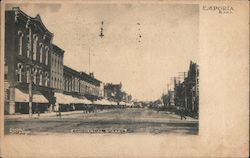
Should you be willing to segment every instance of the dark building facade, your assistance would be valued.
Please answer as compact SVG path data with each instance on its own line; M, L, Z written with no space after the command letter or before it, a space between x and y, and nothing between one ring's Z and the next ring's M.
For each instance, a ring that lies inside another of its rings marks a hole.
M197 64L191 61L190 63L187 77L185 77L183 82L178 82L178 84L175 80L175 87L174 92L175 90L174 98L176 107L177 106L184 107L188 112L189 114L193 116L198 117L199 109L199 68Z
M122 84L120 83L121 84L106 83L104 87L104 94L105 98L107 98L109 100L113 101L118 102L122 100Z
M28 84L32 81L32 90L34 94L36 93L41 96L39 98L45 102L44 96L46 98L47 102L46 106L50 106L51 102L53 102L52 92L50 86L50 59L51 43L53 38L53 34L49 31L46 28L42 22L40 16L38 15L34 18L27 15L18 8L14 8L11 10L7 10L5 13L5 80L5 91L7 92L8 98L5 103L5 112L11 114L18 112L25 112L26 106L27 100L24 100L23 104L17 105L17 101L15 97L17 94L14 93L17 91L22 93L26 96L28 89Z
M122 89L122 83L118 84L108 83L104 85L104 97L108 99L109 100L116 102L119 104L121 103L125 104L127 103L131 103L132 99L132 96L128 94L124 91Z
M28 16L17 7L10 9L5 11L5 45L4 90L5 93L4 110L6 114L53 111L58 109L60 105L68 106L74 104L83 104L87 105L94 104L94 102L101 104L116 104L113 102L109 102L103 98L108 98L112 101L120 102L121 101L128 102L132 100L132 96L126 93L121 90L122 85L108 84L106 85L95 78L93 73L88 74L84 72L79 72L67 66L64 66L64 50L52 43L54 35L44 26L39 15L32 17Z

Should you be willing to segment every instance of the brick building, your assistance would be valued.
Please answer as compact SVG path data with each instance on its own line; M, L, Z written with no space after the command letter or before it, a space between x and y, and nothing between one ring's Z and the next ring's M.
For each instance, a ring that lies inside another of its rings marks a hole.
M52 43L53 35L44 25L39 15L35 17L31 17L27 15L18 8L13 8L10 10L6 10L5 13L5 82L5 90L7 95L5 102L5 113L11 114L19 112L22 113L27 113L29 96L28 98L28 86L30 82L32 83L33 103L32 108L34 112L38 107L44 112L53 102L53 93L50 87L50 53L52 48L51 43Z
M56 92L57 91L62 91L64 90L63 81L63 66L64 50L63 50L57 46L53 44L52 45L51 58L50 63L51 67L50 72L50 87L54 88Z
M64 66L63 74L64 82L64 92L68 94L74 95L78 95L83 96L92 101L96 100L101 97L100 91L101 81L100 81L95 78L94 78L93 74L90 74L90 75L84 72L79 72L67 66Z

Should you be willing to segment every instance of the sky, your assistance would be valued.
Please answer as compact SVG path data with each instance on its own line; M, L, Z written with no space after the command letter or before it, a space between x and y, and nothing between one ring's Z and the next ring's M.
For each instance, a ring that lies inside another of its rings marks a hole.
M57 3L49 4L16 4L7 5L6 9L17 6L28 15L34 17L39 14L44 24L48 30L54 34L53 43L65 50L64 59L64 64L79 71L94 72L95 77L105 83L122 83L123 90L132 95L132 97L138 100L148 101L159 99L163 93L166 93L168 83L172 84L170 77L179 76L181 72L187 71L191 60L197 62L198 58L198 49L199 45L198 41L199 25L199 6L188 4L146 4L148 3L138 4L134 3L130 4L101 4L87 3L76 4L72 3L62 4ZM103 29L104 38L99 36L102 27ZM90 57L90 65L89 62L89 55ZM103 27L101 23L103 20Z

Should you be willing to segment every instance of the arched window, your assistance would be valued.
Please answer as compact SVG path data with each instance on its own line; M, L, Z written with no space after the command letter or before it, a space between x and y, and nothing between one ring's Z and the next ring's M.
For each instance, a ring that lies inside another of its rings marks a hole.
M18 38L19 46L19 50L18 54L21 55L22 55L23 51L23 35L22 31L18 31Z
M33 36L33 60L36 60L37 56L37 47L38 37L35 33Z
M43 74L41 70L39 72L39 85L42 85L42 76Z
M26 75L26 80L27 78L26 82L29 83L30 81L30 72L29 68L27 68Z
M39 44L40 48L40 53L39 51L40 55L40 63L44 62L43 61L43 53L44 45L41 43Z
M18 82L22 82L22 73L23 65L20 63L18 63L17 66L17 80Z
M32 68L32 69L33 83L36 84L37 82L37 75L36 77L37 73L37 69L36 68Z
M46 72L45 72L45 85L47 88L49 79L48 77L48 73Z
M49 47L47 45L45 48L45 64L48 65L48 59L49 51Z
M54 82L53 84L54 81L52 76L51 79L51 87L54 88Z

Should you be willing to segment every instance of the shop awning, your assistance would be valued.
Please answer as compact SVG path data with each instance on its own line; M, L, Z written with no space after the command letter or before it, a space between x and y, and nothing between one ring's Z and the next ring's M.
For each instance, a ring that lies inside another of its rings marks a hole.
M126 103L122 101L122 102L119 103L119 105L126 105Z
M15 89L15 102L29 102L29 94L26 93L16 88ZM37 103L49 103L49 101L40 93L39 92L35 92L35 94L33 94L32 102Z
M112 101L110 101L110 105L117 105L117 103Z
M86 99L84 99L73 97L72 96L60 93L55 93L56 101L58 104L81 104L79 103L86 104L92 104L92 102Z
M97 100L93 102L93 104L98 105L104 105L102 101L103 100Z

